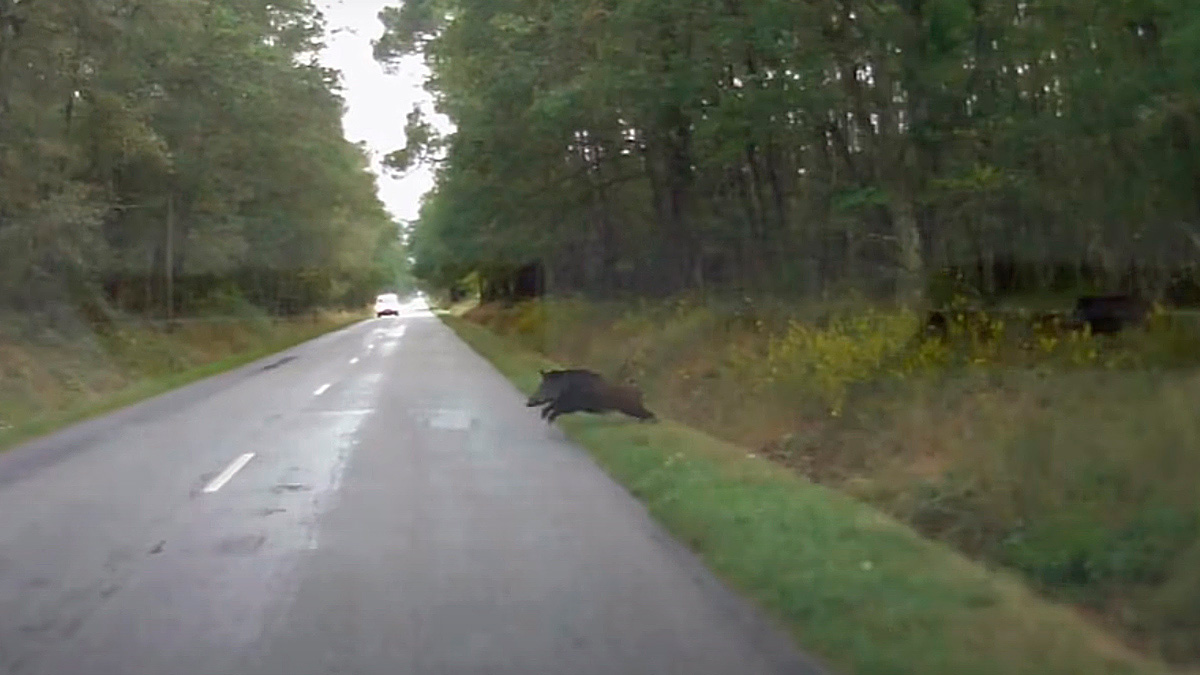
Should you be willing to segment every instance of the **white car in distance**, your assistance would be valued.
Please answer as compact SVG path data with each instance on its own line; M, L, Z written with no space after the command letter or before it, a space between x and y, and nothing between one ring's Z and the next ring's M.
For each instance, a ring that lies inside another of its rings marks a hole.
M400 302L397 294L391 293L378 295L375 302L375 314L377 318L389 315L394 316L399 316L400 308Z

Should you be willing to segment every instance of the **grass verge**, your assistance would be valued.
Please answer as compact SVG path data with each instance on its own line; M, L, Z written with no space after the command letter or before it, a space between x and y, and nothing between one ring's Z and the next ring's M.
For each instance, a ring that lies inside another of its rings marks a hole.
M968 315L952 324L946 340L920 340L920 315L883 306L744 300L742 306L693 298L631 302L603 302L558 298L512 305L484 304L462 317L550 358L642 384L652 410L776 462L814 482L857 499L988 566L1015 572L1029 587L1056 602L1066 603L1139 653L1180 665L1200 668L1200 504L1193 489L1200 464L1200 418L1189 412L1200 395L1200 334L1196 327L1159 316L1149 327L1112 337L1090 336L1008 316Z
M8 419L20 420L0 429L0 453L22 443L65 427L142 401L205 378L225 372L362 320L366 316L360 313L338 312L298 320L256 321L252 327L243 326L236 336L223 342L213 340L206 330L182 332L173 336L158 331L138 330L135 337L125 336L123 347L111 350L106 363L76 370L69 375L72 382L93 380L92 387L67 387L46 373L31 375L28 367L13 374L24 380L33 380L43 402L41 414L16 416L10 410L20 410L28 405L27 401L5 405ZM40 359L53 361L56 353L41 351L36 354ZM140 372L128 364L139 361L145 364ZM7 350L15 351L16 347L7 343ZM64 393L63 388L75 390Z
M666 421L657 425L623 424L599 418L562 419L565 433L591 451L601 466L646 504L649 510L673 535L696 551L713 570L788 626L801 644L840 673L879 674L966 675L1168 673L1167 666L1135 654L1066 607L1044 601L1007 572L989 570L944 545L926 539L894 519L840 493L812 483L781 466L685 426ZM538 381L538 368L553 365L549 360L477 325L444 313L441 319L525 392L533 391Z

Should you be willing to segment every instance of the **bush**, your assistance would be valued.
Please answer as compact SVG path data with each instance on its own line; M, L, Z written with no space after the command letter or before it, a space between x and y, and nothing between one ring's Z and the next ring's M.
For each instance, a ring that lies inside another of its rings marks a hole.
M212 290L192 303L190 308L193 315L247 319L264 319L268 317L266 311L246 299L241 290L232 285L226 285Z
M840 415L845 407L848 393L853 385L871 381L884 375L884 366L906 348L919 325L916 315L905 312L870 312L862 315L833 317L820 327L792 321L784 334L770 338L761 376L767 387L775 389L778 395L795 399L818 400L834 416Z

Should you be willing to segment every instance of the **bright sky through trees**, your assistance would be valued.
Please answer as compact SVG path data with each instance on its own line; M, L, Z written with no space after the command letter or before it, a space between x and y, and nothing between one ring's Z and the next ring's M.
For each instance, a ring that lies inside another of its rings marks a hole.
M347 138L353 142L365 141L372 154L373 166L379 174L379 195L389 211L398 219L409 220L417 218L421 196L433 186L432 172L426 167L418 167L404 177L389 175L381 170L382 156L405 145L404 117L416 102L429 103L429 96L421 87L427 71L419 58L409 58L390 73L372 57L371 41L384 32L377 15L382 8L393 3L389 0L323 0L318 4L326 19L329 33L322 59L325 64L342 72L347 111L344 120Z

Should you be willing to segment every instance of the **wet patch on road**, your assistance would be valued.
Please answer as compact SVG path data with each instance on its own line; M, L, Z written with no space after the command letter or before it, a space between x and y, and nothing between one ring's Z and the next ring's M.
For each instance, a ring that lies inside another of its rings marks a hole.
M260 372L270 371L298 359L298 356L286 356L265 365L260 369Z
M475 418L466 411L457 409L436 409L425 413L425 422L430 428L447 431L467 431L475 424Z
M283 483L275 486L270 490L274 493L278 494L290 492L299 492L312 490L312 487L301 483Z
M216 552L223 555L248 555L253 553L260 549L267 539L264 535L244 535L226 539L219 543L216 548Z

